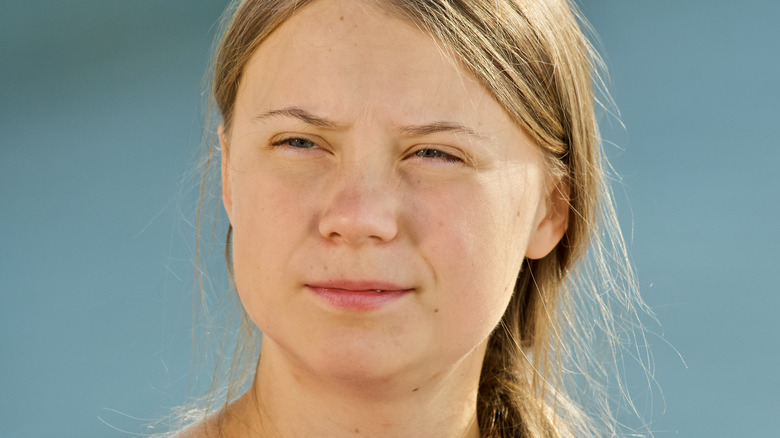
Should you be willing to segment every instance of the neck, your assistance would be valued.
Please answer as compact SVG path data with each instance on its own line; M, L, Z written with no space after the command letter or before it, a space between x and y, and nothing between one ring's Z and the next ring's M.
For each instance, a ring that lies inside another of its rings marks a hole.
M261 436L267 438L286 438L310 436L325 437L355 437L366 436L383 438L416 436L430 438L449 437L479 438L479 431L476 418L476 399L484 345L476 349L449 370L431 376L401 375L383 379L349 380L324 378L308 371L306 367L292 362L274 342L266 338L263 343L263 353L252 388L231 407L231 416L244 432L235 436Z

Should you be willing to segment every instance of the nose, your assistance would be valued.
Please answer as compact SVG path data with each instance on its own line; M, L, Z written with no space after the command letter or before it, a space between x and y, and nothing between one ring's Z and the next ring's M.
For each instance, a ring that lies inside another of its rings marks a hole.
M385 168L379 171L373 170L360 163L352 163L341 168L334 176L324 197L318 226L320 235L333 242L352 245L377 244L393 240L398 235L398 210L399 202L396 188L392 181L391 172Z

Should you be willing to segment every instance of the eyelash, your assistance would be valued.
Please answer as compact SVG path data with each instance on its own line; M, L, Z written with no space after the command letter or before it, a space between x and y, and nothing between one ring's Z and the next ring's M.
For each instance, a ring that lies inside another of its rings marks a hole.
M289 138L284 138L273 142L271 145L276 147L281 146L287 145L291 148L298 149L311 149L320 148L317 144L310 140L304 138L298 137L291 137ZM307 143L311 145L310 147L303 147L290 144L294 142L300 142Z
M455 156L434 148L421 148L412 153L410 157L429 159L455 164L464 162L463 160ZM271 143L272 146L277 147L286 146L290 148L303 150L310 149L315 149L320 147L316 143L308 139L300 137L290 137L278 140ZM303 143L311 146L303 147L300 145L295 145L292 143Z
M416 157L425 158L429 158L444 161L444 162L459 163L463 161L457 157L442 151L438 149L430 148L421 148L413 153L412 156ZM435 154L435 156L428 155L431 153Z

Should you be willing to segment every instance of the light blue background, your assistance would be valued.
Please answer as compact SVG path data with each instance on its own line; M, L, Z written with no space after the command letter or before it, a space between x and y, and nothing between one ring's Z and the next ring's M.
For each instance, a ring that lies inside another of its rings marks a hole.
M0 4L0 437L127 436L109 426L140 433L143 421L127 417L157 418L184 399L188 385L193 230L196 175L188 173L198 155L203 104L200 94L215 25L225 2L180 0L30 0ZM778 436L776 423L780 415L780 289L775 278L780 238L780 185L778 128L780 124L780 2L755 0L738 3L719 0L656 1L588 0L582 7L602 38L613 79L611 89L627 129L605 123L604 137L622 148L609 147L612 160L625 179L618 197L643 293L661 320L664 338L685 357L686 368L673 348L659 337L650 337L655 351L655 375L666 399L650 417L658 436L707 437Z

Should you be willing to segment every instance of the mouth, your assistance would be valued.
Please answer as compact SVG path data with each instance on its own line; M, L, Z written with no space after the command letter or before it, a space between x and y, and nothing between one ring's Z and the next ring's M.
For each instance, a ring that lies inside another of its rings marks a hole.
M328 306L347 310L362 311L376 310L412 292L415 289L387 282L367 281L340 281L334 282L326 281L324 282L315 282L304 285L308 290Z

